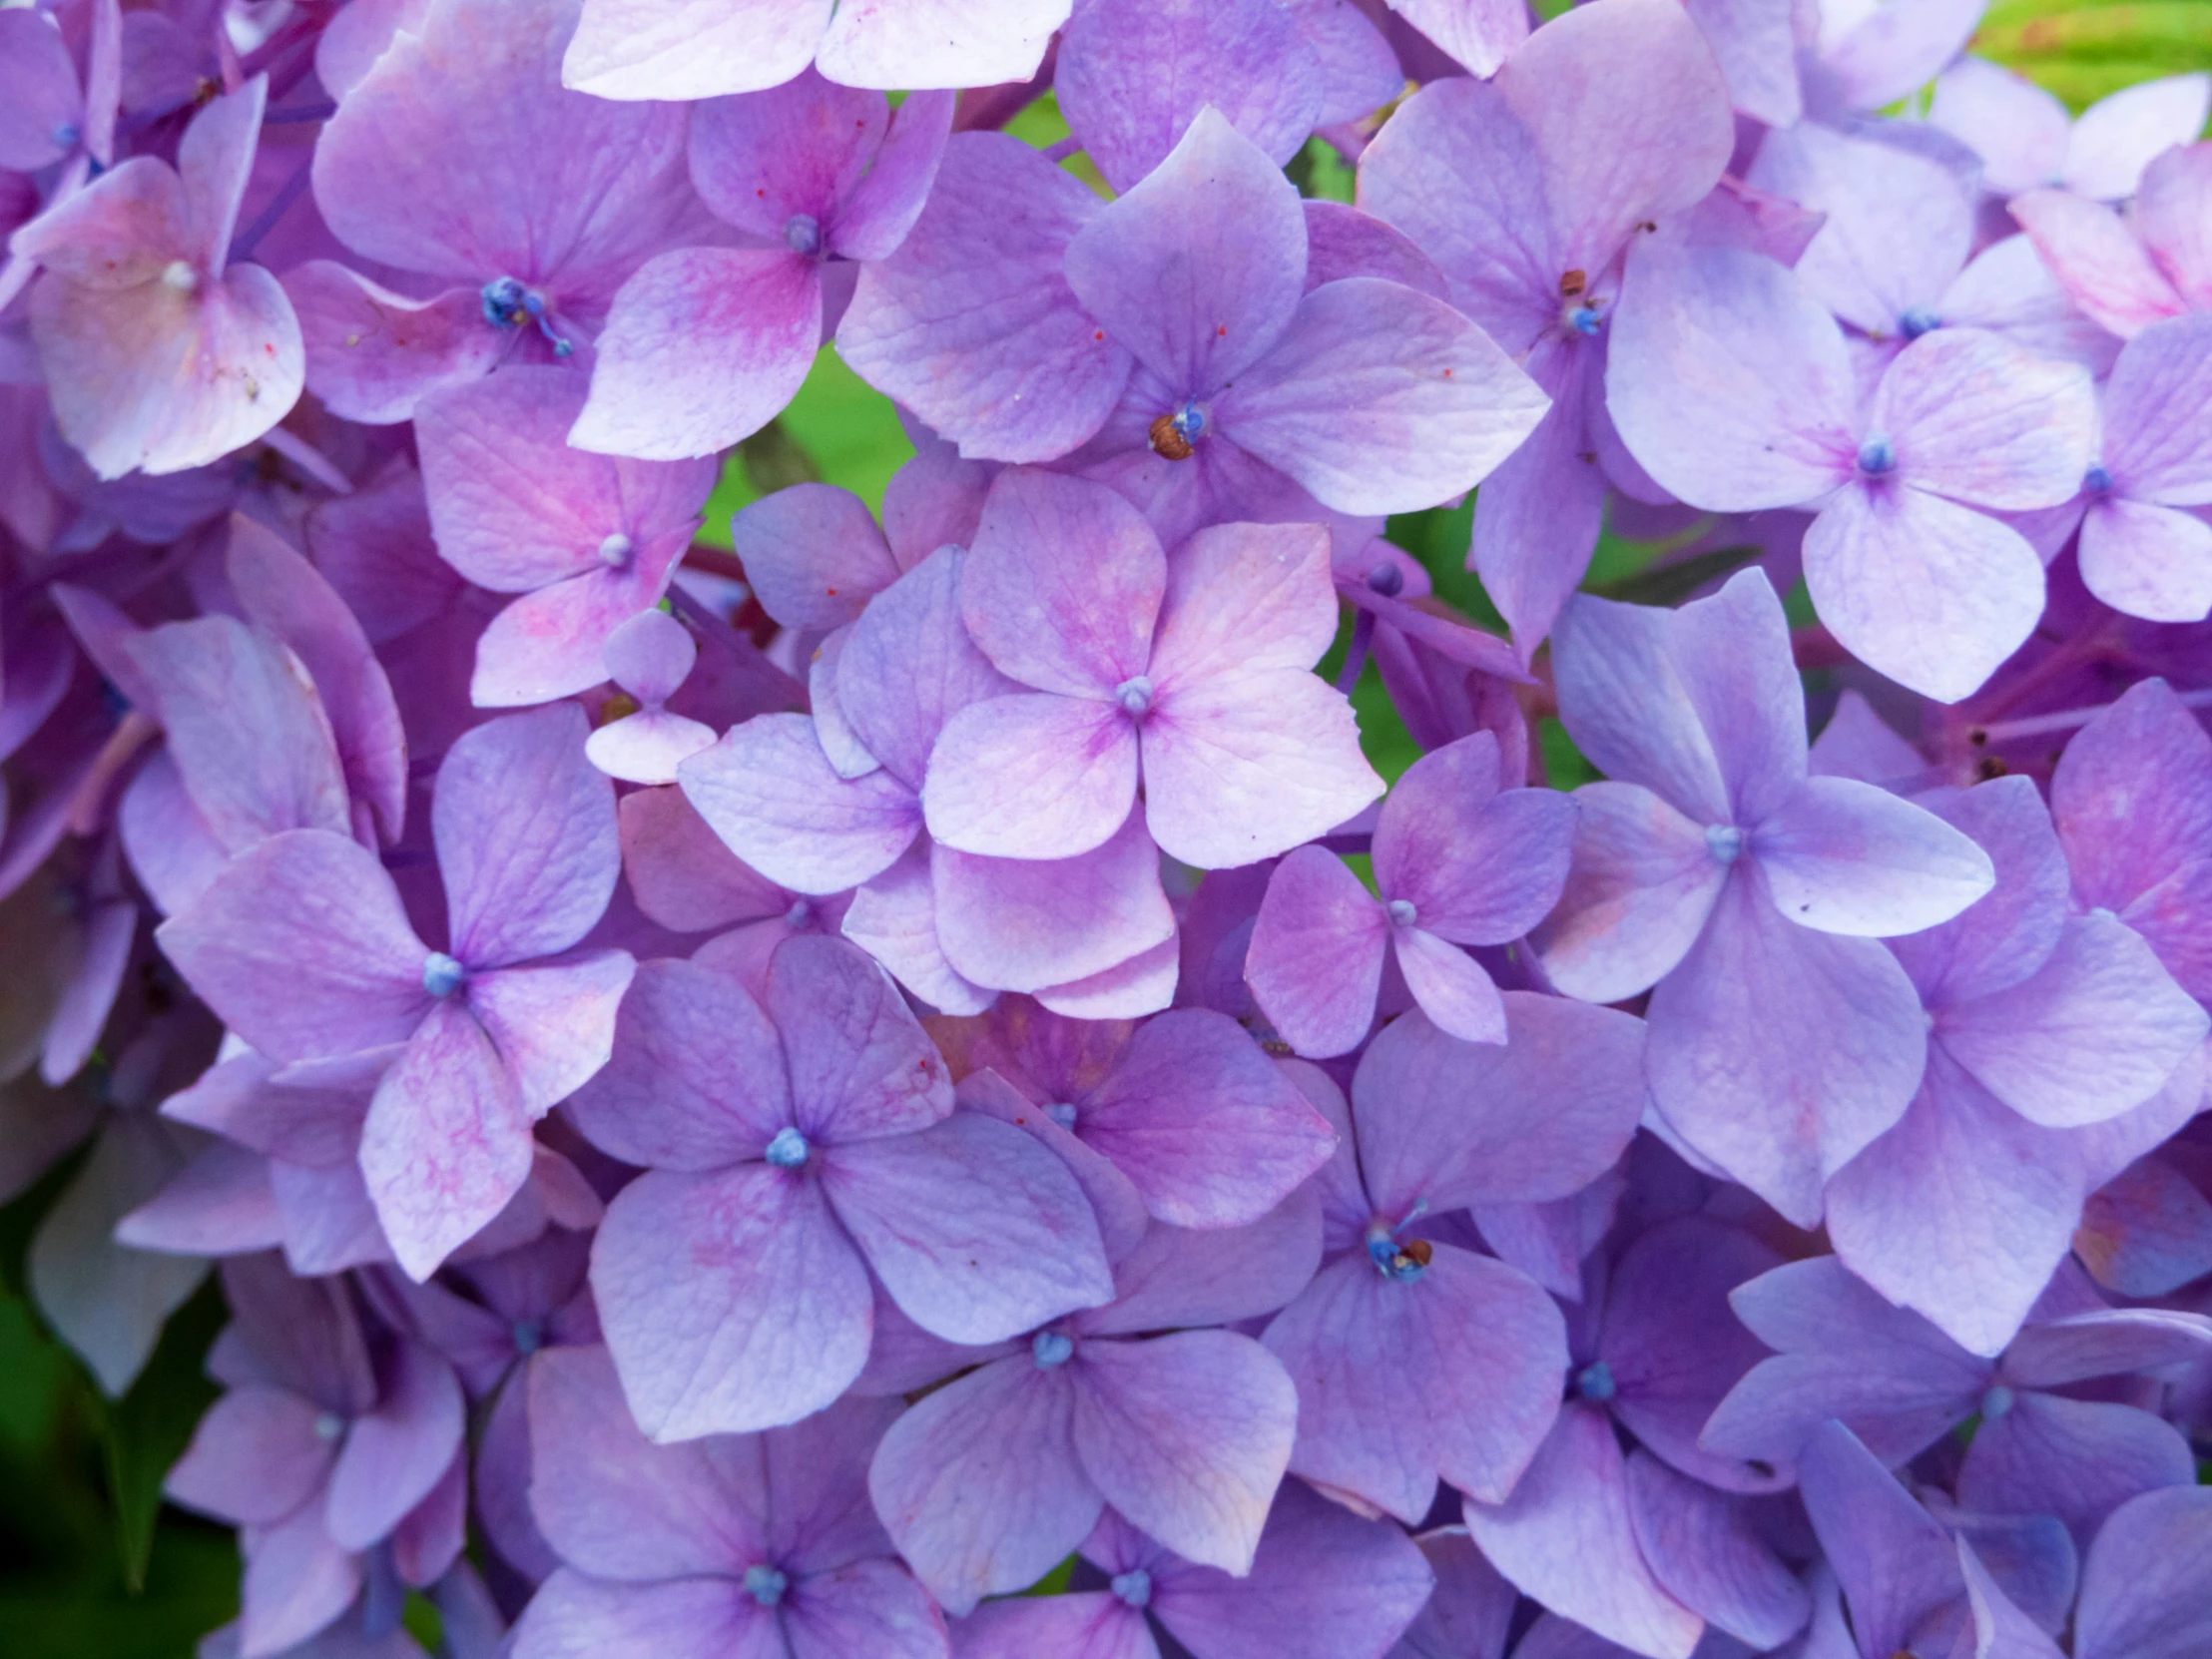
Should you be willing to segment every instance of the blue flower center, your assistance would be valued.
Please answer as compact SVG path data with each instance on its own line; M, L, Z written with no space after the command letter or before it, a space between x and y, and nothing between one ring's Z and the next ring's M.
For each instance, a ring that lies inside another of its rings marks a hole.
M312 1424L312 1432L317 1439L325 1441L335 1441L345 1433L346 1421L337 1413L325 1411L315 1417Z
M1148 677L1140 675L1123 682L1114 692L1114 699L1131 718L1142 718L1152 706L1154 688Z
M1617 1392L1617 1382L1607 1363L1598 1360L1584 1369L1575 1377L1575 1387L1581 1397L1592 1402L1603 1403L1612 1400Z
M793 1170L804 1166L812 1151L804 1135L794 1127L787 1126L779 1130L767 1146L764 1155L767 1162L780 1169Z
M537 1321L518 1321L513 1326L511 1336L512 1343L518 1354L527 1357L539 1351L544 1345L544 1332Z
M1056 1331L1039 1331L1032 1340L1032 1359L1039 1370L1049 1370L1066 1363L1074 1353L1074 1344L1068 1336Z
M1140 1610L1148 1606L1152 1593L1152 1581L1148 1570L1140 1568L1113 1576L1110 1587L1113 1594L1131 1608Z
M1705 838L1709 854L1715 861L1725 864L1733 862L1743 851L1744 832L1740 828L1730 825L1716 825L1707 827Z
M1384 597L1395 597L1403 590L1404 576L1400 567L1391 561L1379 564L1369 571L1365 579L1371 591Z
M573 350L572 343L558 333L550 323L548 302L543 294L510 276L501 276L484 284L480 292L481 311L489 324L506 329L516 329L533 322L553 347L556 356L567 357Z
M601 563L610 568L619 569L628 565L635 550L634 540L628 535L619 531L608 534L602 541L597 551L597 556Z
M814 915L814 906L811 900L805 897L797 898L786 914L784 919L787 927L795 931L807 928L812 922Z
M1598 333L1603 321L1602 312L1586 304L1575 307L1568 314L1567 321L1574 330L1587 337L1593 337Z
M467 981L467 970L463 964L447 953L432 951L425 958L421 980L424 990L435 997L442 999L451 996Z
M1078 1108L1071 1102L1055 1102L1044 1106L1045 1115L1062 1129L1072 1130L1078 1118Z
M73 123L64 122L53 129L50 135L51 141L55 147L66 151L75 149L82 139L81 130Z
M1894 470L1897 463L1895 449L1886 433L1877 432L1869 435L1862 443L1857 453L1857 463L1860 470L1870 476L1882 476Z
M2090 494L2101 495L2109 492L2112 487L2112 479L2106 468L2101 464L2091 464L2084 476L2083 489Z
M790 1586L788 1576L778 1568L764 1564L757 1564L747 1568L743 1576L744 1589L763 1607L773 1607L779 1604Z
M1387 901L1385 908L1389 919L1394 925L1402 927L1413 925L1417 919L1418 912L1415 904L1409 900L1400 898Z
M822 246L821 229L818 220L811 215L797 214L788 219L783 229L783 237L788 247L795 253L811 256L819 252Z
M1941 326L1941 319L1935 312L1924 306L1911 306L1900 315L1900 329L1906 339L1913 340Z
M1999 1383L1990 1387L1983 1396L1981 1403L1981 1415L1986 1420L1996 1420L2007 1414L2015 1402L2014 1392L2009 1386Z
M1400 1242L1394 1236L1427 1209L1426 1201L1422 1200L1393 1228L1378 1217L1368 1228L1366 1248L1371 1261L1380 1273L1395 1283L1413 1283L1423 1276L1433 1257L1432 1247L1427 1240L1413 1239Z

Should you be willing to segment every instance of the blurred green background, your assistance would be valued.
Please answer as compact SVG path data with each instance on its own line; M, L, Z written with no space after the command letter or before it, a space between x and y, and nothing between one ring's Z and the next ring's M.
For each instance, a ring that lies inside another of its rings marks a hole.
M76 1167L74 1156L0 1212L0 1659L184 1659L201 1635L235 1614L237 1559L229 1533L160 1503L160 1482L214 1391L201 1373L202 1358L224 1315L211 1283L175 1317L150 1368L122 1400L107 1400L81 1365L46 1329L25 1296L24 1254L38 1219ZM2026 72L2077 109L2118 87L2155 76L2212 68L2212 0L1995 0L1974 49ZM878 509L885 483L912 451L892 408L825 348L795 404L731 460L711 508L706 539L727 546L729 514L766 491L812 477L850 488ZM1471 506L1393 518L1388 534L1433 572L1439 594L1493 627L1496 615L1461 565L1470 532ZM1392 779L1415 757L1370 670L1355 696L1372 760ZM1350 199L1351 173L1319 140L1289 170L1308 194ZM1593 565L1591 584L1620 589L1662 550L1606 538ZM1067 132L1049 97L1018 116L1010 130L1041 147ZM1556 784L1572 785L1579 761L1552 722L1540 736ZM1099 187L1080 156L1064 164Z

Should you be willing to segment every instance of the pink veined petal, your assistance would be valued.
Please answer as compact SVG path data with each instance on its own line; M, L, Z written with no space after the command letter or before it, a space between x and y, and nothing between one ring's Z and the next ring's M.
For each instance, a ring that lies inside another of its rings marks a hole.
M1002 857L1056 859L1080 855L1106 842L1127 819L1135 796L1139 764L1139 735L1129 718L1111 701L1024 692L971 705L948 720L932 754L921 800L930 834L961 851Z
M2212 236L2208 236L2204 224L2207 201L2212 195L2212 148L2200 143L2172 149L2155 158L2144 170L2133 208L2134 224L2147 250L2191 309L2212 307Z
M2122 349L2106 386L2102 461L2116 486L2128 496L2168 505L2201 505L2212 501L2212 439L2207 439L2207 420L2212 418L2212 316L2194 313L2150 325Z
M921 0L899 7L840 7L823 38L819 56L822 72L831 80L852 86L936 88L1021 82L1033 76L1053 34L1067 19L1072 0Z
M856 619L870 596L894 583L901 569L864 503L845 489L805 481L771 493L740 511L731 521L732 547L744 565L748 582L772 618L792 629L826 631Z
M2212 525L2190 511L2115 496L2090 502L2083 517L2077 552L2081 579L2092 595L2121 613L2158 622L2189 623L2203 620L2212 609Z
M2117 1116L2148 1099L2205 1039L2212 1017L2170 978L2139 934L2106 914L2071 917L2052 952L2033 974L1996 995L1942 1010L1937 1017L1938 1038L1948 1053L1998 1098L2033 1122L2054 1129L2076 1128Z
M497 1216L528 1178L532 1163L531 1117L513 1072L462 999L436 1003L376 1091L363 1127L359 1164L395 1257L411 1278L422 1281L456 1249Z
M863 1368L872 1325L866 1267L833 1216L813 1173L751 1163L700 1174L653 1171L635 1180L610 1205L595 1242L591 1278L603 1325L631 1412L650 1438L665 1442L711 1434L748 1432L798 1420L832 1402Z
M1566 994L1595 1002L1617 1001L1648 988L1672 970L1695 945L1727 882L1728 869L1712 856L1703 830L1653 793L1633 784L1597 783L1575 791L1578 816L1570 870L1557 908L1537 929L1536 940L1548 978Z
M1568 1365L1564 1326L1555 1302L1516 1270L1447 1244L1436 1244L1426 1272L1414 1282L1392 1282L1358 1250L1331 1263L1271 1325L1264 1338L1299 1385L1299 1434L1290 1469L1325 1489L1340 1491L1415 1525L1430 1507L1439 1475L1479 1501L1501 1501L1513 1487L1559 1413L1559 1380Z
M623 718L592 733L586 744L586 754L597 769L616 780L646 785L673 784L684 761L713 747L717 739L713 728L665 710L650 710ZM649 611L646 616L663 614Z
M1165 160L1201 111L1210 107L1279 166L1295 155L1321 119L1326 87L1323 60L1290 11L1267 0L1232 0L1227 5L1188 0L1142 10L1128 0L1081 8L1063 36L1053 84L1059 103L1087 153L1116 192L1127 192Z
M469 1004L514 1074L524 1110L535 1119L583 1085L610 1058L617 1011L637 966L627 951L605 949L573 960L526 964L475 975L467 986Z
M1816 499L1850 475L1857 396L1842 334L1832 318L1788 269L1749 251L1718 247L1673 250L1647 247L1637 250L1616 315L1608 326L1607 407L1629 451L1657 482L1689 503L1724 512L1796 505Z
M706 205L720 218L752 237L782 244L789 220L804 214L826 233L838 201L856 185L883 140L890 112L882 95L834 86L808 69L783 85L750 97L718 98L693 110L689 142L692 179Z
M2083 365L2039 357L1983 329L1941 328L1924 335L1906 348L1885 373L1865 417L1868 430L1886 434L1895 446L1898 481L1972 505L2015 511L2053 506L2072 498L2093 455L2095 404L2090 373Z
M1842 1260L1885 1297L1921 1313L1968 1352L1993 1357L2011 1339L2065 1253L2080 1212L2082 1185L2078 1163L2061 1135L2025 1122L1982 1088L1937 1045L1929 1057L1927 1077L1903 1119L1832 1178L1827 1193L1828 1225Z
M388 1536L433 1488L463 1442L466 1408L458 1378L443 1357L419 1342L401 1341L391 1362L385 1393L375 1407L350 1423L329 1480L324 1514L333 1542L361 1551Z
M1967 836L1938 818L1872 785L1841 778L1809 779L1752 833L1746 848L1758 858L1776 909L1794 922L1826 932L1875 937L1913 933L1948 920L1989 892L1996 876L1988 855Z
M1329 537L1318 525L1224 524L1204 528L1177 549L1171 564L1148 674L1156 694L1165 695L1181 684L1267 668L1311 670L1335 638L1339 606L1330 574Z
M1068 453L1096 432L1120 399L1133 359L1079 303L1062 271L1068 241L1104 209L1086 187L1019 141L1001 134L961 134L948 144L928 204L895 254L865 269L837 333L838 352L863 379L913 411L966 457L1018 461L1046 460Z
M1415 905L1419 925L1436 936L1464 944L1497 944L1523 935L1555 907L1568 872L1578 815L1572 798L1553 791L1511 789L1492 795L1471 778L1494 773L1495 738L1479 732L1423 757L1405 774L1386 806L1377 832L1374 855L1379 887Z
M1298 1391L1280 1361L1257 1342L1226 1331L1187 1331L1139 1342L1086 1342L1078 1349L1073 1440L1085 1471L1116 1510L1186 1559L1239 1575L1250 1571L1267 1513L1292 1453L1298 1410Z
M846 196L827 229L829 247L847 261L872 262L887 258L903 240L925 205L943 156L955 110L955 95L940 88L909 96L892 115L889 132L866 174Z
M1626 1147L1644 1110L1643 1031L1630 1016L1561 998L1513 990L1502 995L1509 1041L1475 1044L1445 1033L1422 1014L1400 1015L1369 1044L1352 1089L1365 1185L1380 1212L1399 1219L1423 1198L1438 1212L1477 1202L1539 1202L1569 1196L1603 1173Z
M954 971L975 983L1030 993L1090 977L1173 940L1177 923L1161 882L1158 851L1134 809L1120 830L1093 851L1064 859L988 859L934 843L930 853L939 940Z
M1303 204L1310 248L1305 291L1310 292L1327 282L1358 276L1387 279L1450 302L1450 284L1433 261L1403 232L1369 213L1342 203L1310 198ZM1365 20L1349 6L1338 11L1334 0L1321 0L1322 6L1342 17Z
M1820 617L1848 650L1889 678L1939 702L1955 703L1979 688L2028 636L2043 613L2042 564L2021 534L1993 518L1908 485L1847 486L1832 499L1805 534L1805 574Z
M268 102L268 77L261 74L234 91L211 100L194 115L178 146L177 163L194 234L193 261L212 274L222 273L239 210L247 187Z
M957 1114L924 1132L838 1146L826 1154L823 1185L833 1210L902 1312L933 1335L970 1346L1004 1341L1078 1308L1097 1306L1112 1299L1113 1289L1093 1215L1067 1166L1019 1130L980 1114Z
M384 425L409 419L419 399L433 390L482 377L504 356L512 343L502 330L484 325L481 296L474 287L453 287L429 299L411 298L386 288L333 262L314 259L286 272L282 285L299 321L303 341L305 385L334 415Z
M407 1040L432 1003L420 980L426 950L408 924L395 890L376 857L348 838L325 830L298 830L272 837L231 863L193 906L157 929L157 943L229 1026L264 1052L286 1060L344 1053Z
M260 266L242 265L181 290L160 276L134 288L107 288L51 277L37 286L28 304L59 428L102 478L115 479L135 469L158 475L204 466L259 438L290 411L304 385L304 352L298 320L277 280Z
M1627 1500L1639 1551L1654 1580L1664 1592L1740 1640L1770 1650L1803 1629L1812 1612L1808 1593L1761 1535L1739 1502L1673 1469L1644 1450L1630 1454L1626 1467Z
M590 395L568 437L577 447L598 452L663 460L712 455L759 430L790 402L811 369L822 334L823 294L821 272L814 259L781 250L696 248L671 251L645 264L619 291L596 343Z
M717 744L680 764L677 782L686 798L732 852L772 880L796 892L837 893L878 875L900 857L921 828L921 804L912 791L882 770L851 781L838 777L824 755L812 721L806 715L764 715L732 728Z
M775 88L807 69L830 21L831 0L585 0L580 21L561 61L562 84L603 99L688 101Z
M2142 82L2107 95L2088 108L2074 126L2064 154L2063 179L2068 189L2098 201L2117 201L2135 194L2146 166L2171 147L2189 145L2201 137L2212 109L2212 80L2201 74L2188 74Z
M641 1166L701 1173L758 1156L789 1119L788 1084L778 1037L756 1000L727 977L689 962L658 958L641 964L617 1014L613 1056L606 1069L576 1091L567 1112L587 1137L611 1155Z
M953 1092L943 1059L885 973L852 944L820 934L796 936L782 944L771 959L764 1001L783 1041L791 1085L793 1123L811 1140L839 1144L926 1128L942 1120L953 1108Z
M1138 1018L1161 1010L1172 1004L1180 974L1180 951L1177 939L1172 938L1098 973L1036 991L1037 1000L1050 1011L1070 1018L1103 1020Z
M1281 335L1304 289L1306 229L1298 195L1275 163L1214 107L1200 110L1167 159L1075 235L1067 248L1067 279L1082 304L1175 395L1204 397L1237 380Z
M940 1013L962 1015L985 1012L998 994L965 980L946 962L936 930L932 863L933 843L923 841L856 890L840 925L841 934L867 951L909 991Z
M1279 1036L1302 1054L1327 1057L1356 1049L1372 1025L1390 929L1380 902L1335 852L1310 844L1292 850L1275 869L1256 919L1244 970L1256 999Z
M1016 689L977 648L960 616L960 596L967 557L956 544L936 548L874 600L835 652L834 705L868 755L909 786L918 788L946 719L969 704ZM818 728L824 715L824 699L815 699ZM818 664L830 655L828 641Z
M967 1614L982 1596L1027 1587L1073 1550L1096 1524L1104 1501L1077 1458L1073 1438L1076 1384L1071 1366L1040 1369L1026 1353L978 1369L929 1394L893 1421L869 1469L868 1485L876 1510L894 1544L932 1595L955 1617Z
M1602 271L1641 223L1683 212L1717 184L1734 144L1734 125L1721 72L1696 23L1673 0L1636 0L1609 13L1563 14L1545 24L1509 55L1496 80L1506 104L1530 130L1550 203L1554 248L1563 270Z
M1384 793L1382 783L1360 751L1356 718L1346 697L1307 671L1264 669L1177 687L1157 703L1142 728L1146 820L1154 838L1167 853L1199 868L1229 868L1272 856L1345 823Z
M1876 941L1821 933L1789 923L1776 909L1757 868L1733 870L1695 947L1652 994L1646 1070L1658 1110L1693 1147L1803 1227L1819 1218L1823 1183L1904 1115L1927 1059L1926 1023L1916 991L1895 958Z
M989 492L961 574L960 611L975 644L1001 671L1030 688L1070 696L1106 696L1130 678L1146 673L1154 648L1156 621L1168 587L1168 561L1156 534L1131 505L1103 485L1039 469L1004 472Z
M179 175L151 157L134 157L17 230L8 245L15 256L32 260L68 281L112 291L132 290L159 278L170 262L188 252L191 238L190 208Z
M2006 205L2068 296L2092 318L2125 339L2161 319L2182 313L2189 307L2165 273L2158 268L2133 230L2111 210L2064 190L2033 190Z
M1606 1413L1578 1403L1567 1407L1510 1495L1501 1505L1473 1504L1466 1509L1467 1529L1486 1555L1511 1582L1563 1616L1653 1659L1687 1659L1702 1634L1703 1621L1666 1592L1652 1575L1635 1538L1625 1463Z
M1445 499L1482 480L1528 437L1549 404L1541 389L1482 331L1441 301L1393 281L1357 276L1324 284L1302 299L1276 344L1221 397L1216 413L1221 435L1289 474L1327 505L1353 514L1396 511Z
M510 1385L525 1387L529 1404L531 1505L538 1524L563 1560L604 1579L635 1580L740 1572L765 1546L759 1516L749 1511L713 1453L728 1442L653 1444L632 1421L615 1367L605 1348L552 1347Z
M1507 1038L1505 1009L1496 986L1484 969L1459 946L1415 925L1393 929L1391 936L1397 963L1417 1004L1436 1027L1458 1040L1473 1043L1503 1043Z
M453 953L471 967L497 967L566 949L580 940L603 913L621 870L612 785L583 755L588 723L577 705L565 704L487 722L454 741L440 766L432 806L432 828L447 896Z

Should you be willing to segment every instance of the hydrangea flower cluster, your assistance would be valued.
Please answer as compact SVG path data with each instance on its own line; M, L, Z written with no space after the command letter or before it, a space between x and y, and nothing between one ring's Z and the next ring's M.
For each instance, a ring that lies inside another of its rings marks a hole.
M222 1387L166 1491L239 1531L242 1609L208 1659L410 1659L428 1596L452 1659L2185 1659L2212 1651L2212 82L2137 85L2080 114L1966 48L1977 0L1589 0L1543 19L1509 0L43 0L0 10L0 1194L75 1156L29 1255L39 1309L114 1392L211 1270L231 1311L206 1367ZM727 513L726 466L760 461L825 350L898 408L913 453L875 502L799 480ZM1410 531L1459 524L1474 582Z

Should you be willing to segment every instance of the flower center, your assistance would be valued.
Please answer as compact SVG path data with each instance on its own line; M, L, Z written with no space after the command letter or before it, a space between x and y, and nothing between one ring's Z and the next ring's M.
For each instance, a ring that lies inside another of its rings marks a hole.
M1053 1102L1044 1107L1045 1114L1049 1119L1063 1129L1072 1131L1078 1117L1078 1109L1072 1102Z
M747 1568L743 1576L744 1589L763 1607L773 1607L779 1604L789 1587L789 1577L778 1568L765 1564L757 1564Z
M805 897L800 897L794 901L784 918L787 927L795 931L805 929L811 924L814 914L814 906L811 900Z
M484 284L479 293L482 313L489 324L506 329L514 329L533 322L552 345L556 356L565 358L571 354L574 345L553 328L549 318L549 305L545 295L510 276L501 276Z
M1882 476L1894 470L1897 463L1895 449L1886 433L1877 432L1869 435L1862 443L1857 453L1857 463L1860 470L1870 476Z
M1152 421L1148 430L1149 443L1154 452L1169 460L1185 460L1194 453L1195 441L1205 430L1207 423L1206 415L1193 399L1187 399L1178 409L1161 414Z
M1065 1334L1055 1331L1039 1331L1032 1340L1032 1359L1039 1370L1048 1370L1064 1364L1073 1356L1074 1344Z
M621 568L629 564L635 545L631 537L618 531L605 536L597 551L599 561L611 568Z
M2010 1387L2000 1383L1990 1387L1983 1396L1981 1403L1981 1414L1985 1420L1996 1420L2008 1413L2015 1401L2015 1395Z
M1422 1276L1433 1258L1432 1246L1425 1240L1416 1238L1399 1243L1394 1236L1396 1231L1407 1225L1426 1209L1426 1201L1422 1200L1393 1229L1379 1218L1371 1222L1367 1236L1367 1250L1371 1261L1384 1277L1398 1283L1415 1282Z
M1395 597L1403 590L1404 576L1400 567L1394 563L1384 562L1377 565L1367 573L1365 580L1371 591L1384 597Z
M466 982L467 971L464 965L455 958L442 952L432 951L426 956L422 971L422 984L425 991L441 999L450 996Z
M814 216L798 213L788 220L783 229L783 236L787 245L793 252L803 255L813 255L819 252L822 244L820 224Z
M811 1152L810 1145L802 1133L793 1127L788 1126L779 1130L765 1149L764 1158L773 1166L788 1170L798 1169L806 1164Z
M1124 682L1114 691L1114 699L1132 719L1144 717L1152 705L1154 689L1149 678L1139 675Z
M1743 851L1744 833L1740 828L1730 825L1716 825L1707 827L1705 838L1710 856L1716 861L1725 864L1733 862Z
M1900 316L1900 329L1906 339L1913 340L1941 326L1941 319L1933 311L1926 307L1915 305L1907 308Z
M161 274L161 281L172 289L182 293L192 293L199 284L199 275L191 264L183 260L169 262Z
M512 1328L511 1340L518 1354L526 1357L539 1351L544 1345L543 1329L537 1321L517 1321Z
M1604 319L1600 310L1588 303L1574 307L1566 313L1566 323L1576 332L1586 337L1594 337L1600 330Z
M1148 1570L1140 1568L1113 1576L1110 1586L1113 1595L1133 1609L1143 1609L1148 1605L1152 1594L1152 1581Z
M2092 464L2085 473L2083 485L2084 490L2091 494L2101 495L2109 492L2112 487L2112 479L2106 468L2101 464Z
M346 1425L343 1418L332 1412L324 1411L315 1417L312 1424L312 1432L317 1439L324 1441L334 1441L343 1435Z
M1582 1398L1593 1402L1602 1403L1612 1400L1617 1392L1617 1382L1607 1363L1598 1361L1585 1368L1576 1376L1575 1386Z
M1385 906L1389 920L1395 925L1402 927L1413 925L1417 918L1417 907L1412 901L1400 898L1389 900Z

